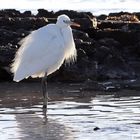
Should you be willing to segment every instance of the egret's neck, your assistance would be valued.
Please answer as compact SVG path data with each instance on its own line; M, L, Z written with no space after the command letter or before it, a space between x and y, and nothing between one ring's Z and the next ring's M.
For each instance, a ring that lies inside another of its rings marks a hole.
M73 37L72 32L72 30L70 26L66 28L61 28L60 31L60 33L63 39L64 45L65 58L66 62L70 63L68 62L73 61L74 61L76 57L76 51Z
M65 42L70 42L73 37L72 34L72 30L70 26L64 28L60 28L60 32L63 37Z

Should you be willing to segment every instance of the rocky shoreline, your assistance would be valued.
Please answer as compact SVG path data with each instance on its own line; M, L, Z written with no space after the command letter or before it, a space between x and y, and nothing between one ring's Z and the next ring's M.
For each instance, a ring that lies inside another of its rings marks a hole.
M81 24L81 28L74 28L73 31L75 41L78 54L77 62L68 66L64 64L57 72L49 76L49 81L70 82L82 82L86 83L87 89L100 90L106 90L111 89L116 90L124 88L131 87L139 89L140 69L140 13L129 13L125 12L115 13L111 13L107 15L94 16L91 12L81 12L64 10L56 12L39 9L37 14L33 15L30 11L26 11L22 13L14 9L9 9L5 10L0 10L0 81L12 81L12 75L10 72L10 65L16 51L19 47L18 42L32 31L37 29L43 26L56 21L56 17L64 12L66 14L75 21ZM102 83L107 83L109 84L99 84Z

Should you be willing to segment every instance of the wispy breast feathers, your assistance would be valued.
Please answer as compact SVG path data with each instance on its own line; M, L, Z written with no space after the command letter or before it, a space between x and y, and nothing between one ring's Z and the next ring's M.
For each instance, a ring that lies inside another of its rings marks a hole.
M14 73L16 72L22 60L23 55L25 51L28 46L28 43L29 45L31 41L32 43L32 34L34 33L32 33L26 37L19 42L19 45L21 45L17 52L16 51L15 57L12 64L11 65L11 72Z

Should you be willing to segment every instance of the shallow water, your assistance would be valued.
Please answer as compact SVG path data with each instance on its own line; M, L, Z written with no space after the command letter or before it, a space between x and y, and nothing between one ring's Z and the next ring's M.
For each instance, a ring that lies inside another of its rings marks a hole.
M117 93L107 94L109 93L97 94L99 93L91 90L91 95L97 95L95 96L86 96L81 97L76 95L77 93L70 94L70 96L63 96L63 94L56 98L54 97L57 95L54 95L49 103L48 108L48 114L46 118L42 111L42 99L39 93L35 92L33 87L32 93L27 95L23 93L21 94L18 93L10 94L12 88L8 88L5 93L1 93L0 100L0 137L1 140L7 140L11 139L22 140L39 140L37 139L46 140L95 140L140 140L140 134L139 132L140 128L140 95L134 91L124 91ZM124 92L126 93L133 92L133 96L124 96ZM97 132L95 128L99 128Z

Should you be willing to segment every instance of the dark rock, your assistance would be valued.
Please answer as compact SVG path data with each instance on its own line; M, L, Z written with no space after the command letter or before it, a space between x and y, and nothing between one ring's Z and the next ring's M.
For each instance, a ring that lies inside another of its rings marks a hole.
M86 91L96 90L99 91L103 91L107 93L112 92L117 92L116 95L116 96L120 96L118 94L121 89L128 89L135 90L133 89L140 90L140 80L131 79L129 80L123 80L119 79L121 80L117 79L119 80L112 79L114 80L110 79L112 80L99 81L95 81L89 80L85 82L84 83L83 92Z
M124 88L127 88L128 89L140 91L140 80L139 79L137 80L132 80L128 81L124 84Z
M60 69L58 75L56 76L59 81L64 82L81 82L85 81L86 77L87 76L82 73L84 71L82 70L81 69L77 67L77 65L72 64L70 65L63 65Z
M89 62L88 57L86 53L83 49L78 49L77 52L78 56L77 57L77 65L80 71L83 71L81 72L86 73L87 66Z
M9 80L11 80L12 79L10 71L10 65L12 61L12 60L14 57L15 52L15 48L16 47L12 46L13 45L9 43L7 46L0 46L0 81Z
M100 74L103 74L106 78L113 79L130 79L135 77L135 73L133 68L131 68L127 62L121 57L120 57L119 53L113 53L109 55L105 58L104 57L104 61L102 65L101 63L102 67L100 71Z
M91 19L87 18L75 18L74 21L75 22L80 24L80 28L83 30L87 29L92 27L93 29L93 21Z
M98 91L111 92L115 92L119 91L122 87L120 83L115 81L107 81L101 82L97 81L93 80L95 81L91 80L92 81L89 80L84 83L85 85L82 90L85 91L92 91L93 90Z
M20 28L24 28L23 29L28 31L29 30L34 30L46 25L48 22L48 20L46 18L42 17L37 18L35 17L28 17L22 18L24 17L19 18L15 17L14 18L0 17L0 26L4 26L8 27L13 30L16 30Z
M101 20L105 20L107 17L108 16L103 14L96 17L98 18L96 19Z
M131 32L127 31L129 32L125 32L120 30L98 30L95 34L95 36L93 36L97 39L104 38L112 38L117 41L123 46L123 45L127 46L125 45L134 45L135 43L139 39L138 36L139 33L137 32L132 32L134 31Z
M92 55L94 55L95 51L93 44L90 43L92 42L83 42L80 44L76 44L76 47L77 49L80 48L84 50L86 52L87 56L92 58Z
M20 17L21 15L21 14L18 10L12 9L3 9L5 10L0 10L0 17Z
M128 27L129 30L138 32L139 30L140 32L140 23L132 23L134 24L129 24Z
M11 81L12 79L10 72L9 74L4 68L3 70L0 66L0 82L7 81Z
M126 12L120 11L122 12L113 13L109 13L109 15L107 16L113 17L117 16L115 17L120 17L122 15L133 15L131 13L127 12Z
M89 15L92 19L93 16L91 12L79 12L72 10L61 10L55 13L55 17L60 16L58 15L64 14L68 15L71 19L80 18L88 18Z
M101 22L100 23L98 26L99 29L109 29L107 30L111 29L109 30L116 29L121 29L128 24L122 22L118 22L108 21L105 20Z
M23 12L22 16L25 17L29 17L33 16L31 11L26 11L24 12Z
M137 16L140 21L140 12L134 12L133 14Z
M9 30L4 29L0 29L0 39L1 45L5 45L9 43L16 44L17 44L17 41L16 41L19 36L20 38L20 34L19 34L16 32Z
M124 82L126 80L140 78L140 24L138 23L131 22L117 21L118 19L125 18L125 16L130 17L126 19L128 20L135 15L139 18L139 13L134 14L124 13L119 13L111 14L105 19L106 15L98 16L97 18L100 23L98 23L98 28L93 28L93 22L94 16L89 12L79 12L71 10L62 10L55 13L43 9L39 9L37 15L34 15L29 11L22 13L16 10L13 9L9 10L1 10L0 13L0 79L6 80L11 77L10 69L10 65L16 51L19 47L18 43L23 37L27 36L30 32L50 23L56 23L56 17L61 14L66 14L76 22L81 23L81 28L76 28L73 30L74 38L77 50L77 60L74 64L68 65L64 64L57 72L50 76L51 80L59 81L85 82L85 87L85 89L107 91L117 91L123 88L135 89L139 89L138 83ZM117 82L106 83L106 80L116 80ZM111 17L114 18L115 22L110 21ZM84 81L92 81L90 82L86 82Z
M101 129L99 127L95 127L93 130L96 131Z
M42 9L38 9L38 12L36 16L39 17L45 17L50 18L54 18L54 12L53 11L49 12L48 10Z
M121 44L119 42L112 38L104 38L106 37L103 38L99 40L98 39L99 44L103 45L104 46L110 47L111 49L112 46L116 48L118 48Z
M88 34L82 31L76 30L73 29L73 35L75 39L80 39L87 42L90 41L91 41L91 40L88 35Z
M12 60L14 57L16 46L15 48L12 44L8 43L10 44L7 44L7 46L0 46L0 67L5 67L10 65L12 61Z
M119 13L115 15L113 14L109 14L109 15L106 19L106 20L110 20L122 22L127 22L125 21L132 22L139 22L139 20L137 16L133 14L127 13Z

